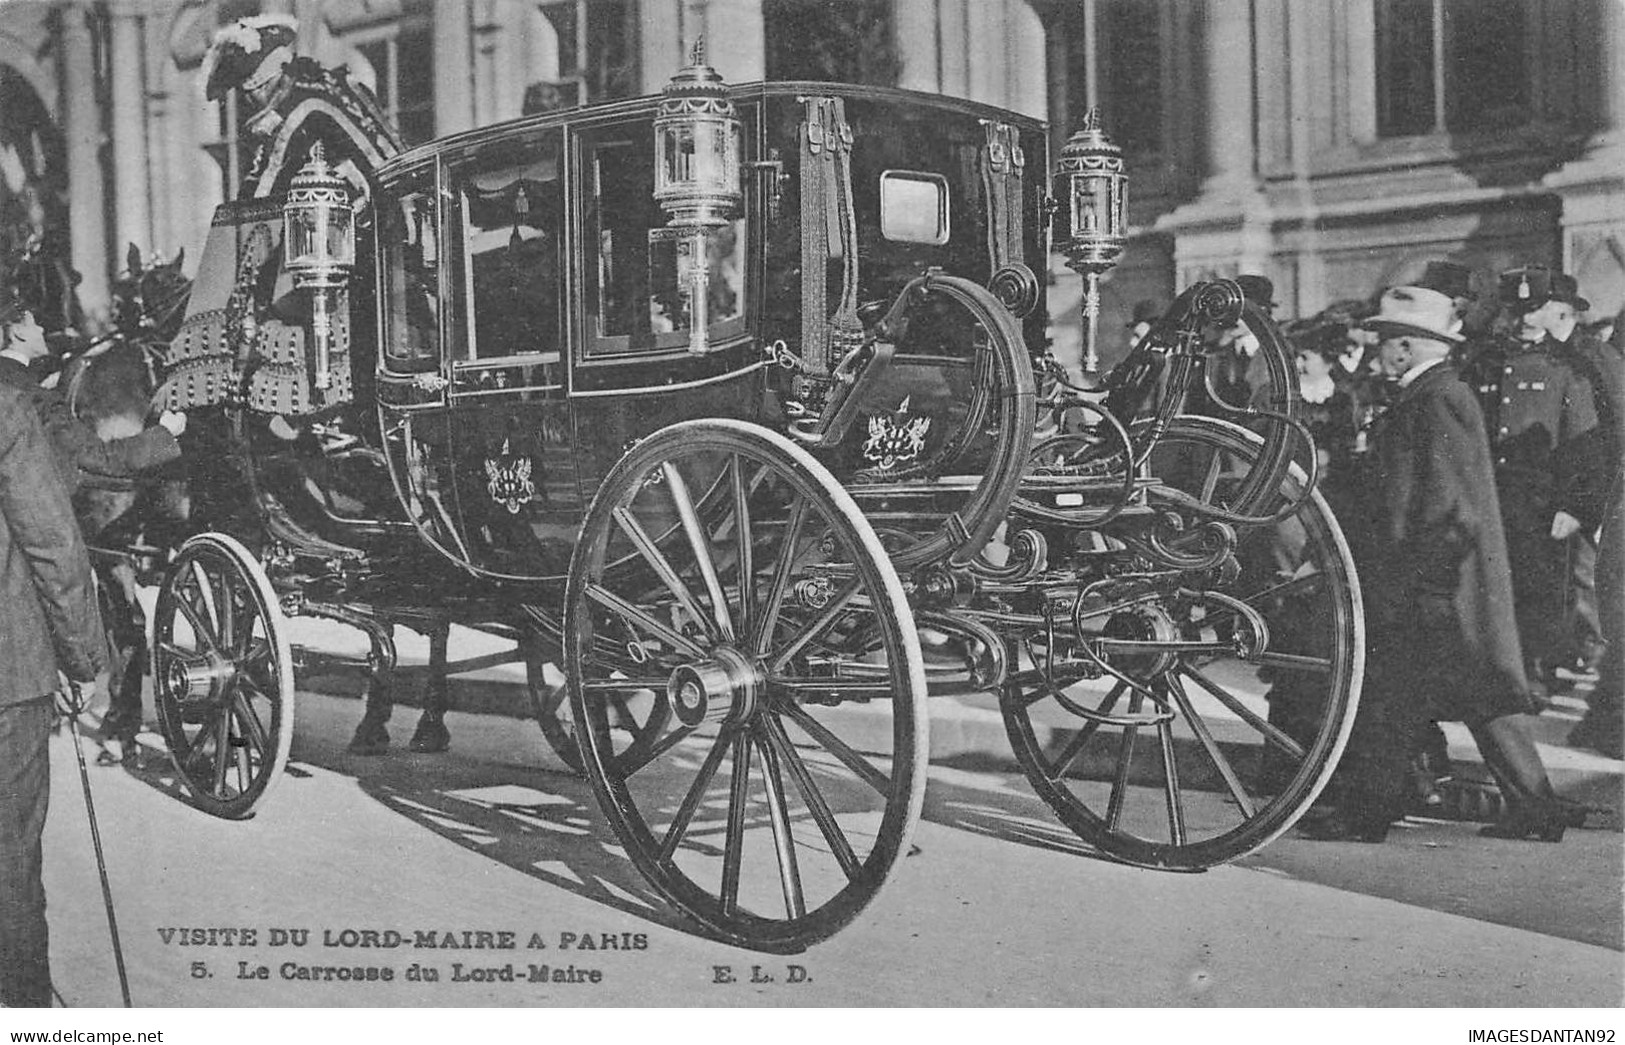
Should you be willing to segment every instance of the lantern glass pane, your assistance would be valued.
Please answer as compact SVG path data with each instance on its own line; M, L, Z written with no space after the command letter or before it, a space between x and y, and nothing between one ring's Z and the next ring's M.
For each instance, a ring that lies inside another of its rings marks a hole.
M355 242L353 227L353 213L348 207L338 206L328 210L329 221L328 226L327 256L337 265L348 266L354 264Z
M677 125L667 129L665 133L666 144L664 150L662 173L667 187L690 186L694 180L694 162L695 146L692 127L685 125Z
M1095 191L1096 178L1086 176L1073 178L1073 236L1096 235L1101 229L1104 219Z
M291 267L305 266L316 260L317 244L317 215L313 209L301 207L285 211L285 248L284 255L286 264Z

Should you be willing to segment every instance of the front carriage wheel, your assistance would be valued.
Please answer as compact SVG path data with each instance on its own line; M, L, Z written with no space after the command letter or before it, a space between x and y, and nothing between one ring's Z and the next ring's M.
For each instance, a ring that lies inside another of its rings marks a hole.
M285 767L292 740L295 694L291 653L284 619L273 588L256 560L239 542L224 534L208 533L187 539L170 566L156 600L153 625L153 674L158 722L176 768L201 810L233 820L250 817L261 807Z
M566 592L565 668L587 776L627 853L656 890L719 937L740 946L780 953L801 950L847 925L878 892L902 856L920 811L926 776L926 684L920 648L903 590L879 540L847 494L811 456L779 434L737 421L707 420L675 424L643 440L614 466L595 498L571 563Z
M1303 500L1305 476L1296 465L1256 510L1269 513L1302 500L1300 509L1279 522L1240 529L1229 568L1205 585L1191 584L1096 619L1107 663L1116 671L1091 680L1046 681L1041 666L1028 662L1001 694L1001 708L1016 755L1034 788L1069 828L1093 846L1129 864L1173 870L1200 870L1250 853L1285 831L1309 807L1329 779L1352 726L1363 672L1364 646L1361 599L1347 542L1320 492ZM1255 469L1260 437L1229 422L1181 415L1151 453L1153 507L1176 506L1181 494L1230 509Z

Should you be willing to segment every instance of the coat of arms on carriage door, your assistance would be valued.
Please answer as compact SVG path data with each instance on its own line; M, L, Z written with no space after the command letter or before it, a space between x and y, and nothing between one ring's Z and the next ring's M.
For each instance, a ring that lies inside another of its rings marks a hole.
M512 514L516 514L534 497L535 489L531 476L533 463L529 456L516 455L511 452L509 440L505 438L499 455L485 460L484 465L488 480L487 489L493 500L502 505Z
M931 417L909 417L910 397L905 397L895 411L888 415L879 413L868 420L869 437L863 446L862 455L879 471L888 471L917 457L923 449L927 432L931 424Z

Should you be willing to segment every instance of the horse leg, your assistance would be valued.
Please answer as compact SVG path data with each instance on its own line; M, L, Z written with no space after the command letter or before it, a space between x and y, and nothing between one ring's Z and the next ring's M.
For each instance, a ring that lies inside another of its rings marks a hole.
M391 626L367 614L351 620L367 634L371 645L364 674L363 694L365 702L365 712L354 733L348 749L351 753L365 755L381 755L386 752L390 739L385 725L390 717L393 705L392 696L393 674L398 659Z
M448 750L450 741L449 732L443 721L449 706L447 671L450 622L444 618L433 621L429 632L430 644L429 671L424 700L424 708L408 747L411 751L423 753L439 753Z
M134 571L126 561L110 562L102 560L95 565L108 648L109 676L109 707L101 726L104 744L103 754L98 756L98 763L139 762L136 739L143 723L142 691L146 658L145 623L144 613L134 594Z

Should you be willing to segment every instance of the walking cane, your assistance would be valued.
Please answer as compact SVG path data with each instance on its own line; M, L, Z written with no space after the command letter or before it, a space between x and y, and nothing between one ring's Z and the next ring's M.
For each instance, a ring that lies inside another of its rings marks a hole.
M124 1007L133 1007L107 871L104 853L93 803L90 781L78 726L78 715L85 707L79 684L69 681L71 693L68 721L75 748L104 902Z

